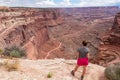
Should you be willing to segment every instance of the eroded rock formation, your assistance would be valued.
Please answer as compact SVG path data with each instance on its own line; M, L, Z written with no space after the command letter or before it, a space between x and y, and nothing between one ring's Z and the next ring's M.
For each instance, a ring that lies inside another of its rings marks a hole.
M100 49L99 47L99 52L95 57L93 61L93 62L98 64L101 65L105 66L115 63L120 63L120 20L119 22L120 18L120 14L119 13L115 16L112 28L108 31L107 32L103 37L102 35L102 39L104 44L101 44Z
M115 17L113 26L112 27L110 35L108 39L109 43L110 43L114 45L120 46L120 13L118 13Z

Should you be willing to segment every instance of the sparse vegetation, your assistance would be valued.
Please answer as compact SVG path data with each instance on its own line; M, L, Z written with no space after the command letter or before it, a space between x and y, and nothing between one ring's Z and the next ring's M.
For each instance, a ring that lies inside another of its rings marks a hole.
M1 48L0 50L0 55L2 55L3 54L3 50Z
M47 75L47 78L52 78L53 75L50 71Z
M19 52L15 50L14 50L10 52L10 56L13 57L15 57L20 58L21 56Z
M3 67L8 71L17 71L19 69L20 65L20 64L18 60L14 60L10 61L11 60L6 60L5 62L4 60Z
M105 73L106 77L110 80L119 80L120 78L120 64L115 64L117 65L113 65L106 68Z
M4 53L2 53L6 56L14 57L19 58L25 56L25 50L22 49L22 48L15 46L13 46L9 48L5 48Z

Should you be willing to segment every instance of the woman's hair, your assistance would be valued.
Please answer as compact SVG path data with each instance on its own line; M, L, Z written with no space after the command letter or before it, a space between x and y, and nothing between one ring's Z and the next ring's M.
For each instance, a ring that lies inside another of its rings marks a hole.
M82 42L83 46L87 46L88 42L84 41Z

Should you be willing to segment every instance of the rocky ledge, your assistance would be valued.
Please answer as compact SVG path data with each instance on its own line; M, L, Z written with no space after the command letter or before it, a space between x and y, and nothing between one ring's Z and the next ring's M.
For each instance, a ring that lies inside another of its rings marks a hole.
M21 58L19 61L20 65L18 70L16 71L11 71L9 72L1 68L0 69L0 80L77 80L79 79L82 72L82 67L80 67L78 71L76 73L74 77L70 74L70 71L74 68L76 61L77 60L66 60L62 59L46 60L48 59L44 60L23 60L25 59L21 60ZM84 80L106 80L104 76L104 72L105 68L97 65L93 64L90 63L87 69L87 72ZM51 78L49 78L47 77L50 72L51 74ZM0 62L1 63L2 63L6 60L1 59ZM9 61L11 61L10 59Z

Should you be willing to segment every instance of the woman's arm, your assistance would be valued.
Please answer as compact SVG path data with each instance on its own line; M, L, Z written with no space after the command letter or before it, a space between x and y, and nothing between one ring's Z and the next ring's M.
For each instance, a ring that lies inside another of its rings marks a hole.
M88 53L87 56L90 62L93 58L93 57L91 53Z
M90 58L90 53L88 53L87 56L87 58L91 59Z
M79 57L79 52L76 52L76 59L80 58Z

